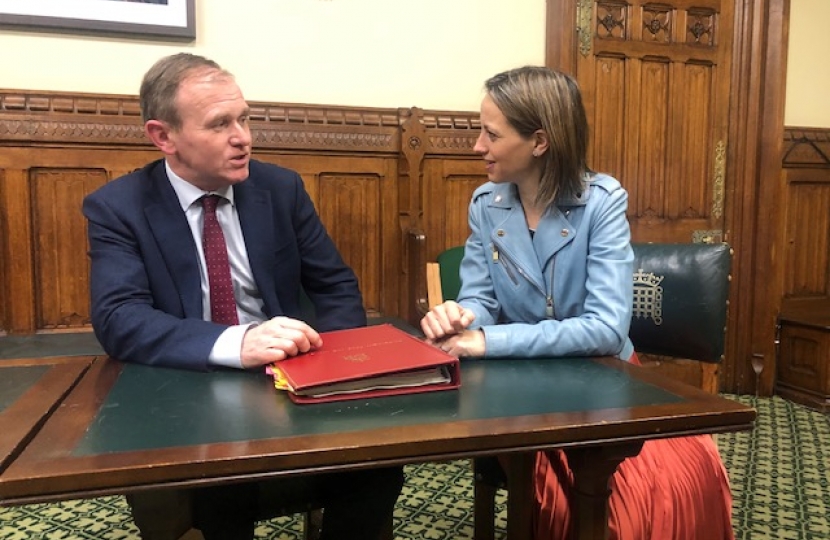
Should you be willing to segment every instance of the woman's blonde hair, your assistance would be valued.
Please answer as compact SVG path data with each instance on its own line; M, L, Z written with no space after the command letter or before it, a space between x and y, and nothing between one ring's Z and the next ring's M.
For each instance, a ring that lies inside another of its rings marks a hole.
M589 171L587 163L588 129L587 119L579 88L575 80L566 74L543 67L525 66L500 73L485 81L486 91L512 127L522 136L531 137L540 129L547 135L549 147L538 159L543 159L543 168L536 203L548 206L561 197L578 197L585 188L585 176Z

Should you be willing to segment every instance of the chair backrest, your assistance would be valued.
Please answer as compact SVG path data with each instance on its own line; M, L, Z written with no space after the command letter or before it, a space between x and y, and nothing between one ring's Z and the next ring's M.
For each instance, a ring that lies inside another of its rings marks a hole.
M437 256L437 260L440 270L440 277L443 299L453 299L457 298L461 285L460 275L459 274L460 264L464 254L464 246L456 246L448 249Z
M632 243L634 254L634 301L629 335L637 351L642 353L718 363L723 359L731 261L731 250L728 244L680 243L676 244ZM455 246L441 253L434 263L428 263L427 280L431 306L444 300L456 298L460 287L459 269L464 250L464 246Z
M715 363L723 360L731 261L731 247L727 244L680 243L676 244L634 243L634 298L632 319L629 335L637 351L642 353L683 358Z
M455 300L460 290L461 282L459 273L460 265L464 252L464 245L449 248L437 256L436 261L426 263L426 270L427 300L430 308L441 303L446 300Z

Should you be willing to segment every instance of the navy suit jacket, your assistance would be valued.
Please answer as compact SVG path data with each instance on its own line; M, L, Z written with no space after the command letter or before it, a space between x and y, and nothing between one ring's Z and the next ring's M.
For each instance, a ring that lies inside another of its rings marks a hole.
M163 159L105 185L86 197L82 208L88 223L92 324L96 335L108 355L125 361L206 370L209 352L226 326L202 320L203 313L197 249L183 210L167 177ZM264 304L264 318L283 315L308 321L301 308L301 290L305 290L315 309L316 330L325 331L366 325L366 317L356 277L342 259L319 218L297 172L252 160L248 179L234 186L234 196L252 272Z

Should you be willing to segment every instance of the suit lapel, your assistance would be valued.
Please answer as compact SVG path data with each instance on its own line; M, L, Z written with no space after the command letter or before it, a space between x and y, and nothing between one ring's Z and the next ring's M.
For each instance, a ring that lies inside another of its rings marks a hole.
M258 289L264 303L265 315L272 316L283 312L279 303L275 286L275 277L277 269L277 264L274 248L277 244L271 197L270 192L254 187L249 179L234 186L234 197L247 251L250 266Z
M145 213L152 232L180 297L185 317L192 318L202 318L203 312L201 289L201 281L198 264L198 255L189 225L162 165L155 168L150 177L149 187L152 191L149 203L145 209Z

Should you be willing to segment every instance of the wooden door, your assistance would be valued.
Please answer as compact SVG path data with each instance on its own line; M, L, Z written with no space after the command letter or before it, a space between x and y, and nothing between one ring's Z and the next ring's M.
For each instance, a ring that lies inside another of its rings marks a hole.
M656 3L644 0L578 0L576 14L578 24L575 71L584 95L591 128L590 166L596 170L610 173L621 181L630 193L629 217L634 241L711 242L723 240L723 217L725 181L733 8L730 0L671 0L667 3Z
M634 242L708 242L729 241L724 225L728 142L734 0L671 0L659 3L645 0L549 0L547 64L575 74L583 93L591 131L588 166L617 177L630 194L628 214ZM717 388L716 371L711 365L702 370L698 362L641 355L644 364L675 378L713 390ZM575 26L562 24L562 20L575 20Z

